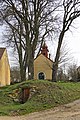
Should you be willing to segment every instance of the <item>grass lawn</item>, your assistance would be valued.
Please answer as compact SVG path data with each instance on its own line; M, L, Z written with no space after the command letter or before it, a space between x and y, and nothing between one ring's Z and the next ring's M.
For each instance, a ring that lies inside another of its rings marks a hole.
M39 111L55 107L56 106L63 104L68 103L80 98L80 85L79 81L78 83L63 83L59 82L55 83L48 81L33 80L29 80L29 81L24 82L13 85L8 86L4 87L1 87L0 90L0 115L21 115L37 111ZM18 100L18 93L16 93L16 90L20 91L22 87L30 87L30 96L28 100L23 104L22 104L15 100Z

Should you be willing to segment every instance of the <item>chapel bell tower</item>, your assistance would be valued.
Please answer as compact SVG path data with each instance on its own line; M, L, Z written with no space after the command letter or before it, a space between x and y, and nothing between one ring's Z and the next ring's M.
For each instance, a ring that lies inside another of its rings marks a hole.
M45 42L44 43L41 49L41 54L42 54L46 57L48 58L48 51L49 53L48 48Z

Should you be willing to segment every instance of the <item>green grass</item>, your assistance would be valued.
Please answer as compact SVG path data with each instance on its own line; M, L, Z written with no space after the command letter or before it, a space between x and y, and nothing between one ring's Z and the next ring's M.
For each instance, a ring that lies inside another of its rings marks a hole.
M32 112L39 111L55 107L56 106L63 104L68 103L80 98L80 83L60 83L62 82L55 83L48 81L33 80L29 80L29 81L24 82L13 85L8 86L4 87L1 87L0 90L0 115L20 115L27 114ZM23 104L20 104L17 100L15 103L14 99L17 99L18 101L18 92L16 95L16 90L22 90L20 89L25 87L30 87L30 96L28 100Z

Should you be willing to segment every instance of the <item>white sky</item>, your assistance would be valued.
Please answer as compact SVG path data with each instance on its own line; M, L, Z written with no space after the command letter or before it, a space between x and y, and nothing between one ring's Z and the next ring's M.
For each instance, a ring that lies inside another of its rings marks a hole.
M65 41L67 41L67 44L70 49L73 56L77 64L80 65L80 18L78 18L73 24L74 27L76 27L72 29L72 32L67 32L65 36Z
M73 24L73 26L76 28L71 27L71 32L69 31L66 33L64 39L67 45L70 50L70 53L73 58L74 58L73 61L75 61L78 65L79 67L80 65L80 18L79 18L76 20L75 21ZM54 57L54 51L56 50L55 45L56 47L56 41L49 43L50 41L48 43L48 47L52 57L53 55ZM0 42L2 38L2 28L0 25ZM13 63L10 61L10 59L11 56L8 49L8 53L10 65L11 64ZM0 43L0 47L3 47L2 43L1 45Z
M80 65L80 18L79 18L74 21L76 22L74 22L72 27L70 28L71 30L66 32L65 37L64 35L64 40L65 42L63 43L66 43L70 51L70 53L68 53L72 56L70 57L74 57L73 58L72 62L75 62L79 67ZM56 43L55 41L54 43L48 44L50 52L52 55L53 57L54 55L53 51L55 51L56 47L55 49ZM54 45L51 45L52 44Z

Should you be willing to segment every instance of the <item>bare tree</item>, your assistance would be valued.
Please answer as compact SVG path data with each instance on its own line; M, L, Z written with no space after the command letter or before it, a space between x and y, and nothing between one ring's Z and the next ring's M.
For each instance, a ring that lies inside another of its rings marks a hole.
M23 81L26 80L26 69L28 66L28 73L30 73L30 75L29 79L31 79L33 78L34 70L34 66L33 66L35 50L36 50L38 43L41 45L39 45L40 49L43 42L45 38L49 36L49 38L52 37L53 32L56 30L55 25L54 23L57 22L58 18L56 13L55 15L55 12L60 5L60 4L59 0L16 0L2 0L0 4L0 13L2 20L0 21L4 21L4 22L9 28L9 33L8 31L9 36L8 39L8 43L13 44L18 53L20 69L21 80Z
M60 50L60 54L59 61L58 60L59 64L60 68L61 67L65 66L71 62L72 62L73 57L72 56L70 48L66 45L68 44L64 42L63 43Z
M68 77L66 72L64 72L64 68L61 68L61 66L58 70L57 75L57 81L61 81L65 82L68 81Z
M70 64L68 68L68 73L69 81L77 82L78 80L78 75L77 66L74 62L71 66Z
M11 71L11 81L12 85L14 83L20 82L20 72L18 71L20 71L18 67L12 67L10 73Z
M67 81L68 80L67 73L67 69L70 64L70 62L71 64L74 59L71 54L71 52L66 43L64 41L61 47L59 60L58 63L59 61L58 66L57 79L57 81L61 80L62 81Z
M64 10L63 9L63 13L62 17L63 15L62 27L60 28L62 28L60 32L59 37L57 49L55 58L53 66L52 81L56 81L56 79L58 67L60 55L60 51L63 40L65 34L69 29L73 21L80 16L80 0L63 0L63 6L62 6Z

